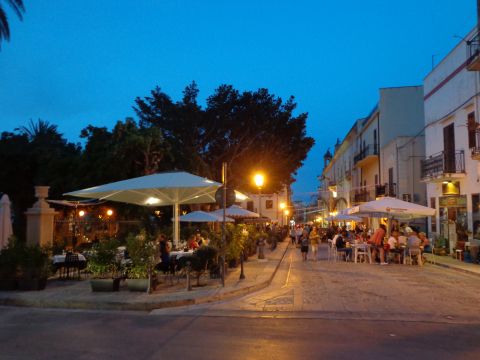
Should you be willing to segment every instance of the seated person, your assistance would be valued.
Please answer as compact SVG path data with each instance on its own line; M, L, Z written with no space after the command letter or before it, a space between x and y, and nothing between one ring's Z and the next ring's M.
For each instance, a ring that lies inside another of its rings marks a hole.
M420 232L418 235L419 239L421 240L421 244L419 245L423 246L424 250L424 252L430 252L431 250L430 244L430 240L427 238L425 233L424 232Z
M406 246L407 244L407 237L403 235L399 235L398 238L398 245L401 246Z
M390 237L388 240L388 244L389 246L388 253L393 255L395 259L396 254L400 254L400 261L402 261L402 257L403 253L402 249L400 249L399 240L399 231L395 230L393 230Z
M189 250L195 250L199 248L199 244L197 242L196 237L195 235L191 235L188 241L187 245Z
M413 231L409 236L407 242L408 248L411 255L417 256L417 260L421 266L422 263L421 250L420 248L421 242L421 241L416 232Z
M352 248L347 248L345 238L346 240L346 231L342 231L342 233L336 238L335 245L337 249L337 252L345 252L346 257L351 257L352 252Z

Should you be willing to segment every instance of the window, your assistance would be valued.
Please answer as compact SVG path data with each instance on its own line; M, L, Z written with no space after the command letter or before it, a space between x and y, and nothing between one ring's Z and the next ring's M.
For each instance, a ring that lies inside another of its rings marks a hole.
M436 215L435 215L431 217L431 230L432 232L436 232L437 231L436 222ZM436 199L435 197L431 197L430 200L430 207L434 209L436 209Z
M247 210L252 211L254 211L254 202L252 201L248 201L247 204Z
M469 148L475 148L477 147L476 140L477 124L475 118L475 113L474 112L470 113L469 113L467 118L468 138Z
M473 231L473 235L474 239L480 240L480 194L472 194L472 213Z
M378 174L375 174L375 185L378 185Z
M265 208L268 209L272 209L273 207L273 200L266 200L265 204Z

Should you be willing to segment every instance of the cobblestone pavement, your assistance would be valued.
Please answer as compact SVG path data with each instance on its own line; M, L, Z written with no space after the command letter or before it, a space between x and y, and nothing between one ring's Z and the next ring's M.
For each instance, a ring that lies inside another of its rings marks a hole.
M333 319L394 320L464 323L480 323L480 313L477 306L480 300L479 285L480 281L478 277L427 264L423 267L393 264L386 266L337 262L328 262L327 257L327 249L325 245L320 250L320 260L316 262L312 260L303 262L298 248L290 248L271 286L262 291L234 300L210 305L196 306L167 310L185 314L191 313L214 316L270 316L296 317L313 317ZM153 314L163 314L165 310L155 310Z

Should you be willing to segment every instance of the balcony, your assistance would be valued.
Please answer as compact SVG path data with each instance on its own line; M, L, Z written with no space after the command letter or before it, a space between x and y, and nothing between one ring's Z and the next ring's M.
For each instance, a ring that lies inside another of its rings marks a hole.
M438 182L461 178L465 177L465 158L463 150L459 150L449 153L443 151L439 153L432 155L426 159L421 161L421 177L423 182Z
M391 197L396 197L396 183L386 183L382 185L376 185L375 190L375 196L378 197L386 197L384 196Z
M359 153L354 156L354 162L355 166L360 167L362 167L372 162L373 161L378 159L378 155L379 153L377 144L373 144L375 145L368 145L362 149Z
M478 32L471 40L467 41L467 69L470 71L479 71L480 69L480 40Z
M477 129L475 133L475 139L476 139L475 143L475 147L470 148L471 152L472 159L476 160L480 160L480 130Z
M352 194L351 198L351 202L355 205L357 205L361 203L367 202L375 200L375 192L366 188L362 188L364 189L355 190Z
M352 171L349 169L345 171L345 179L347 180L351 180L352 176Z

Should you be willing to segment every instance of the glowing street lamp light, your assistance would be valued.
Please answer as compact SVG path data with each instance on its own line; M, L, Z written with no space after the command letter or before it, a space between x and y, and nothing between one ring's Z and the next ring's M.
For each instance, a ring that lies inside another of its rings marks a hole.
M113 214L113 210L112 209L108 209L106 212L107 216L112 216Z
M82 217L85 216L86 212L84 210L80 210L78 214L81 218Z
M262 216L261 211L261 190L264 184L264 179L265 181L263 174L258 173L254 175L254 182L257 187L259 191L259 213L260 217Z
M259 173L257 173L256 175L255 173L254 179L255 185L260 189L262 188L264 184L264 180L265 180L263 175Z

